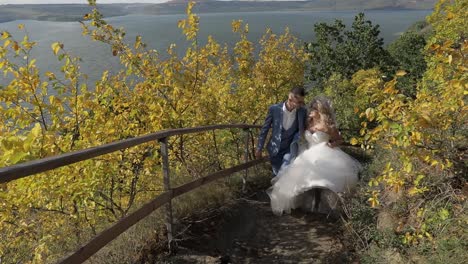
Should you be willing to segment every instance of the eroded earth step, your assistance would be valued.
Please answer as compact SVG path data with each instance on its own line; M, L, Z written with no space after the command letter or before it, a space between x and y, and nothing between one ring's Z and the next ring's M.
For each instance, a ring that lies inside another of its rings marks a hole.
M299 211L293 211L291 215L276 216L271 212L268 197L263 191L247 199L240 199L218 210L211 212L202 219L187 221L183 226L190 226L177 241L179 251L173 256L156 259L154 263L250 263L254 264L263 263L352 263L340 240L341 236L340 222L329 218L325 215L306 213Z

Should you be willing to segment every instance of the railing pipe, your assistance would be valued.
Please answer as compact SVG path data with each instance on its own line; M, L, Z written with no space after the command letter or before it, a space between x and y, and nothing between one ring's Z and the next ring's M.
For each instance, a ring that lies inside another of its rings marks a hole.
M78 250L65 258L59 263L82 263L126 230L150 214L158 208L164 205L166 206L166 223L169 248L171 252L174 250L173 239L173 224L172 205L171 200L176 197L216 180L240 171L244 170L243 181L243 189L245 189L248 173L247 169L266 161L266 158L249 161L249 140L250 128L261 128L257 125L235 124L229 124L227 125L216 125L200 127L166 130L146 135L110 143L108 144L33 161L26 162L8 167L0 168L0 184L54 169L92 158L152 141L158 140L160 144L164 186L164 192L140 208L121 219L115 224L96 236ZM245 148L244 157L245 163L213 173L209 175L178 187L172 188L170 182L170 172L168 154L168 137L177 135L181 135L195 133L218 129L228 129L231 128L241 128L244 132Z
M244 134L244 162L248 162L249 158L249 134L250 130L248 128L244 128L243 130ZM246 185L248 174L248 169L245 169L245 171L242 179L243 181L243 185L242 190L245 191L246 189Z
M163 179L164 185L164 189L167 193L172 191L170 183L170 174L168 154L168 142L167 138L159 139L161 151L162 161ZM169 252L174 252L173 243L173 224L172 203L172 199L165 204L166 210L166 217L165 221L166 225Z
M169 192L164 192L140 208L121 219L118 222L95 237L85 245L84 245L77 251L68 256L61 261L60 264L69 264L82 263L85 261L129 228L150 214L154 211L168 202L172 199L205 185L211 182L262 163L267 161L266 157L255 160L216 172L204 177L174 188Z
M258 128L262 127L257 125L237 124L227 124L225 125L213 125L200 127L165 130L146 135L110 143L99 146L77 151L66 153L59 155L26 162L6 167L0 168L0 184L25 177L68 165L81 161L86 160L117 151L159 139L176 135L181 135L202 132L217 129L240 128Z

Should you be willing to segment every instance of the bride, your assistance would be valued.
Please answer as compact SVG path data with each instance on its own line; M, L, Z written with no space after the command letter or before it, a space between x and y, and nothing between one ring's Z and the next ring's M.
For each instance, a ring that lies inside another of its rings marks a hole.
M339 201L338 194L347 192L357 184L361 164L336 146L342 142L336 123L334 111L329 100L323 97L317 97L309 105L308 127L304 135L307 146L290 165L281 169L276 177L272 179L273 185L267 192L270 196L272 209L275 214L290 213L291 209L300 208L310 211L326 212L337 208Z

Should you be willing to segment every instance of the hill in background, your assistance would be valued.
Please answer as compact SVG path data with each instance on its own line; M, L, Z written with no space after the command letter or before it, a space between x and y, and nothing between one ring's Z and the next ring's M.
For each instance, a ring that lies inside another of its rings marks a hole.
M207 0L198 0L194 10L197 13L230 12L249 12L272 11L316 11L361 10L384 9L431 9L437 0L412 0L408 1L402 0L318 0L296 1L229 1ZM4 5L0 6L0 22L5 22L15 20L26 20L73 21L82 20L83 15L89 12L92 8L85 4L49 4L47 5ZM102 4L97 6L105 17L129 15L130 14L144 14L148 15L169 14L184 14L188 0L173 0L166 3L156 4Z

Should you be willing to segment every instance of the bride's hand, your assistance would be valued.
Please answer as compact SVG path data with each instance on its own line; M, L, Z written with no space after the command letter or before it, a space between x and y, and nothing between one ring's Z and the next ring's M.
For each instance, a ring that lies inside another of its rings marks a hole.
M335 128L330 132L331 136L330 142L327 143L328 146L332 148L333 148L339 145L343 142L343 139L341 135L337 129Z
M255 157L258 159L262 158L262 151L261 150L257 150L255 153Z

